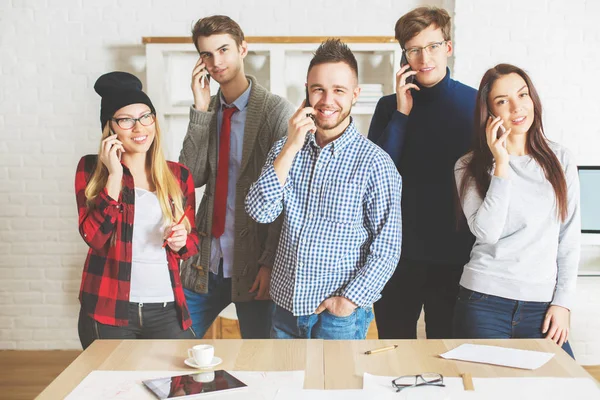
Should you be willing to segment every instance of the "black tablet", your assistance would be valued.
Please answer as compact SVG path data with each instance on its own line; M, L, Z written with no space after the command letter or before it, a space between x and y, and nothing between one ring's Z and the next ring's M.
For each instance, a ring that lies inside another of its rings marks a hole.
M218 370L216 371L204 372L185 375L161 378L151 379L143 381L144 385L160 399L184 398L187 396L195 396L245 388L248 386L224 370Z

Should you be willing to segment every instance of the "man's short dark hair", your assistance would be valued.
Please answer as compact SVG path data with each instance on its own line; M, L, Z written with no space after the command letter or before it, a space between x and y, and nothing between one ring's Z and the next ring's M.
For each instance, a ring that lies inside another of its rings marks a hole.
M192 40L199 53L198 42L198 37L206 37L218 34L229 34L235 41L238 46L241 46L244 40L244 34L239 25L228 16L220 15L212 15L214 16L205 17L198 20L195 24L192 30Z
M314 66L327 63L334 63L343 62L347 64L354 73L358 80L358 65L354 55L347 45L343 43L340 39L335 38L331 38L322 43L321 44L316 51L309 65L307 75Z

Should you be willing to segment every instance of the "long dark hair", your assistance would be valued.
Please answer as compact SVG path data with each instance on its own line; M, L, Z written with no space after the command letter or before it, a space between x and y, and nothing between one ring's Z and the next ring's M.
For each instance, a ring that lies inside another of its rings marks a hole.
M508 64L499 64L485 72L481 81L477 95L474 120L475 124L472 147L470 153L471 157L467 158L465 163L457 168L466 168L460 187L459 196L463 198L471 179L474 179L479 195L484 199L491 181L491 172L494 162L494 158L488 146L486 136L486 125L489 114L488 97L494 83L503 76L514 73L519 75L526 82L534 108L534 120L527 134L526 145L526 150L541 167L547 179L551 184L555 193L557 208L557 215L563 222L567 216L567 189L565 175L559 160L549 146L547 138L544 133L542 121L542 105L538 94L528 74L518 67Z

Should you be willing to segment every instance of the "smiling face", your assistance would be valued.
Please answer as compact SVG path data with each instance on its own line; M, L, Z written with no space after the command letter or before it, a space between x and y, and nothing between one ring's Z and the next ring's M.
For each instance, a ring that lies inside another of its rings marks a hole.
M534 121L534 105L529 93L529 89L524 79L517 72L502 76L495 81L492 86L488 98L488 106L491 113L502 118L505 129L512 129L511 135L527 134Z
M220 84L223 85L235 79L240 74L244 75L243 66L243 60L247 54L247 45L244 40L239 47L232 36L228 34L216 34L209 36L200 36L197 41L197 47L202 58L211 77Z
M355 72L344 62L336 62L334 63L325 63L316 65L311 68L307 77L307 86L309 94L310 103L315 110L315 123L319 131L326 131L337 130L343 131L349 123L349 117L353 103L357 100L360 90Z
M136 121L134 126L130 129L124 129L119 126L117 122L111 120L110 124L112 131L116 134L118 139L122 142L126 153L130 154L139 153L146 153L154 141L156 134L156 124L154 123L144 127L139 121ZM113 116L114 119L130 118L139 118L150 113L150 108L144 104L132 104L119 109Z
M412 49L421 49L426 46L429 46L435 43L443 42L439 47L435 47L435 49L431 49L431 53L422 49L419 55L408 61L412 70L417 72L416 79L423 87L432 87L441 81L445 76L448 63L448 59L452 54L452 41L444 41L443 31L433 24L420 32L405 43L405 51L409 51Z

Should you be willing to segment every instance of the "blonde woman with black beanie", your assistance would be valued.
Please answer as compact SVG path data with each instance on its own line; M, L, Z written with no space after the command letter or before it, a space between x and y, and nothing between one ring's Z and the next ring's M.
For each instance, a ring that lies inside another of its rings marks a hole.
M161 135L153 104L142 90L142 85L138 78L126 72L112 72L101 76L93 87L102 98L100 116L102 133L99 154L83 156L77 168L75 186L79 217L79 232L89 248L83 272L79 298L81 305L78 328L81 342L85 350L95 339L194 338L194 334L180 279L179 262L197 253L199 240L194 221L195 201L193 179L188 169L179 163L166 161L161 148Z

